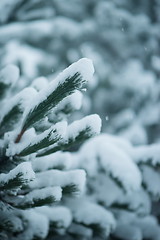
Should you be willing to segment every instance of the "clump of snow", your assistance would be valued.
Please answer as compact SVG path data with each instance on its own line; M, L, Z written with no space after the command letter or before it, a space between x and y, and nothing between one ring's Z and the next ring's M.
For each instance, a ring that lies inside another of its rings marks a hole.
M66 170L68 170L71 166L71 159L72 157L70 153L68 152L57 152L55 153L48 155L50 156L38 157L34 158L32 162L32 166L34 170L34 171L39 172L44 171L55 168L59 168L60 167Z
M132 143L135 145L146 144L147 142L147 136L146 131L143 126L139 123L136 122L124 130L119 133L120 136L127 139Z
M0 122L2 122L2 121L5 116L9 112L13 109L13 107L17 105L23 110L25 109L31 100L31 98L35 96L37 93L38 92L34 89L30 87L26 88L10 99L5 102L4 101L4 105L1 110Z
M102 204L103 206L108 207L115 203L119 202L119 200L124 193L122 189L106 174L101 173L96 176L96 178L91 178L88 183L90 190L91 188L93 192L92 199L93 199L97 202L103 203Z
M43 214L40 213L35 210L31 209L33 210L27 210L23 212L23 216L25 220L27 220L28 225L26 229L20 236L21 239L28 240L38 237L37 238L43 239L46 238L49 230L49 221L47 217Z
M85 199L81 199L69 199L67 203L67 206L69 206L73 214L74 219L76 222L84 224L88 226L96 225L97 224L101 229L105 235L106 236L108 236L114 229L116 225L115 220L112 214L112 213L100 206Z
M42 214L48 218L51 223L51 225L55 223L58 228L68 228L71 223L72 219L72 215L70 211L67 207L58 206L56 207L52 207L45 206L37 208L36 207L36 211Z
M23 204L28 203L33 203L37 200L45 199L49 197L53 197L54 199L54 201L60 201L60 200L62 196L62 189L59 187L48 187L41 189L37 189L32 191L24 197L22 202Z
M67 97L63 100L62 101L57 107L60 109L63 109L61 108L65 107L66 104L70 104L71 105L73 109L78 110L81 108L82 102L82 96L83 96L81 92L77 90L73 93L73 94Z
M96 135L100 133L101 127L101 121L100 117L96 114L95 114L88 116L83 118L83 119L75 121L71 124L69 125L68 129L67 133L68 131L68 137L66 138L71 139L69 138L74 139L77 135L77 133L83 131L85 129L90 128L91 132L90 134L92 135Z
M150 163L154 166L160 163L160 144L158 143L156 144L155 144L140 146L135 147L133 151L133 158L135 162L139 164L140 163L145 163L143 164Z
M39 77L37 78L32 82L31 87L35 88L38 92L39 91L48 86L48 82L47 78L43 77Z
M14 85L18 79L19 77L19 69L16 65L10 64L7 65L7 66L0 71L0 82L3 82L8 85Z
M92 79L93 74L94 72L94 68L91 60L86 58L83 58L78 61L74 63L67 68L57 76L55 80L50 82L46 88L42 89L29 106L27 110L26 108L26 114L28 114L28 112L35 108L35 106L39 104L45 100L59 85L64 83L67 78L72 76L77 73L79 73L81 77L81 79L79 83L79 88L81 88L84 83L84 81L86 82Z
M31 189L42 188L48 186L59 186L63 188L63 187L72 185L72 184L76 186L80 194L81 193L84 191L84 190L86 178L86 175L84 170L82 170L76 169L78 170L65 171L55 170L51 170L39 173L36 174L36 179L28 184Z
M22 179L24 183L28 183L34 179L35 178L35 174L32 169L31 163L27 162L24 162L20 164L12 170L7 174L2 173L1 175L0 173L0 182L2 185L6 184L11 180L17 177L19 173L20 175L21 173L21 179Z
M35 132L34 128L32 128L27 131L26 131L21 140L19 143L13 143L15 142L10 143L7 149L7 153L6 151L7 156L12 156L21 152L26 148L34 145L37 144L50 135L49 140L50 141L51 141L56 138L58 140L62 139L65 135L66 131L67 123L68 122L64 121L56 124L49 128L49 129L38 135L35 134Z
M143 181L149 193L153 194L154 197L160 197L160 177L159 172L154 169L153 168L146 165L143 165L142 168Z
M146 216L142 218L137 218L136 222L134 224L138 227L139 227L143 235L143 239L153 239L158 240L160 235L160 228L156 218L155 217L150 215L151 216Z
M89 140L81 147L80 154L79 159L80 157L80 166L84 168L90 176L96 176L98 169L101 168L112 177L116 180L117 179L122 185L126 190L137 190L140 188L141 182L141 176L140 172L138 168L129 155L119 147L116 145L108 141L108 136L106 139L105 135L101 135Z

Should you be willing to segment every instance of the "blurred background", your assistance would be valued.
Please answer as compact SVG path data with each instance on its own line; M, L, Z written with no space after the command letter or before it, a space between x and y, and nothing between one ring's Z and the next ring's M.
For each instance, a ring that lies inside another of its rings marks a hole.
M93 113L98 113L102 119L103 123L103 132L111 133L122 136L128 139L135 145L158 142L160 137L160 68L160 0L155 0L72 0L0 0L0 68L9 63L14 63L20 67L21 77L16 87L15 91L29 85L33 80L39 76L47 76L51 79L67 66L82 57L92 58L95 68L94 80L90 82L84 97L82 112L76 113L74 118Z

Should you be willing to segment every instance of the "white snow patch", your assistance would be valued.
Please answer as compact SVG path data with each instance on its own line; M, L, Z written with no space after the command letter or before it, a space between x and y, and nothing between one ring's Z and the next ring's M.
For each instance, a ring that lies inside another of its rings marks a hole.
M140 188L141 182L141 174L138 168L127 153L117 146L111 142L109 142L105 135L100 135L100 136L93 138L89 140L81 147L80 154L79 159L80 157L80 166L84 168L90 176L96 176L99 167L104 169L105 172L109 174L114 178L121 182L121 183L126 190L137 190Z
M78 170L80 169L75 170L67 171L51 170L39 173L36 174L36 179L28 185L32 189L38 188L42 188L48 186L59 186L63 188L64 187L73 184L77 186L79 192L82 193L84 190L86 178L86 174L84 170Z
M32 162L32 166L35 172L36 171L45 171L54 168L61 167L66 170L68 170L71 166L71 159L72 157L70 153L68 152L58 152L51 154L48 156L34 158Z
M40 213L45 215L49 220L52 223L50 224L55 223L56 223L56 226L60 228L65 228L69 227L69 224L70 226L72 220L72 216L70 210L66 207L59 206L57 207L52 207L44 206L42 207L36 208L36 211Z
M7 174L2 173L1 175L0 173L0 181L2 184L6 184L7 183L11 180L15 178L18 174L22 174L21 178L22 178L25 183L27 183L31 181L35 178L35 174L32 169L31 163L27 162L24 162L20 164L12 170Z
M69 138L74 139L78 134L78 132L80 132L87 128L88 126L91 130L91 135L96 135L100 133L101 127L101 121L100 117L96 114L95 114L88 116L83 118L83 119L75 121L73 123L69 125L68 129L67 133L68 131L68 137L66 138L71 139Z

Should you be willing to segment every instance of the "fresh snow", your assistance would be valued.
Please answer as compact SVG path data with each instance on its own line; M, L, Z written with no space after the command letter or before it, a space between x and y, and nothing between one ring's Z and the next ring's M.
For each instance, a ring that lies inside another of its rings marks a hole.
M31 163L29 162L24 162L20 164L12 170L7 174L2 173L1 175L0 173L0 182L2 185L6 184L11 180L15 178L18 174L22 174L21 179L22 179L24 183L28 183L34 179L35 178L35 174L32 169Z
M137 190L140 188L141 182L141 176L140 172L138 168L134 162L128 154L115 144L111 143L113 142L108 141L108 136L106 139L105 135L100 135L89 140L82 146L80 150L79 161L80 166L84 168L90 176L96 176L98 169L98 168L102 168L108 174L116 180L117 179L122 185L126 190Z
M84 170L80 170L76 169L76 170L65 171L55 170L50 170L39 173L36 174L36 179L28 184L31 189L42 188L48 186L59 186L63 188L63 187L68 186L74 184L77 188L80 193L82 193L84 190L85 183L86 179L86 175Z
M8 65L0 71L0 82L3 82L8 85L14 85L18 79L19 77L19 69L16 65L10 64Z
M115 220L112 214L112 213L100 206L85 199L79 198L81 199L72 199L68 200L67 205L71 210L73 214L73 217L76 222L84 224L88 226L97 225L99 225L106 236L108 236L114 229L116 225Z
M71 163L72 155L68 152L58 152L51 154L47 156L41 157L37 157L32 160L32 166L34 171L36 172L40 172L55 168L61 168L65 170L67 170L71 167Z
M48 86L41 90L39 93L30 104L26 110L26 115L32 108L33 110L35 106L39 104L43 101L61 84L69 77L73 76L74 74L78 72L81 75L82 79L86 81L86 82L92 79L94 71L94 68L91 60L86 58L83 58L78 61L74 63L67 68L62 72L52 81L48 84Z
M51 223L51 225L55 223L56 223L57 227L60 228L66 228L70 225L72 220L72 216L70 210L66 207L60 206L54 207L42 206L44 207L40 207L36 208L36 211L42 214L48 218Z
M94 114L83 118L83 119L75 121L71 124L69 126L67 130L68 133L67 138L68 139L75 139L75 138L78 134L80 132L84 130L88 127L91 129L91 135L96 135L100 133L101 127L101 121L100 117L96 114Z
M32 191L26 195L24 197L22 201L22 204L29 203L34 203L34 201L38 200L42 200L47 198L49 197L53 197L55 201L60 201L60 200L62 196L62 190L61 188L57 186L58 187L48 187L41 189L37 189Z
M10 143L7 149L7 153L6 151L7 156L12 156L16 154L18 154L26 148L35 145L33 144L37 144L45 138L51 133L49 140L50 141L55 138L63 139L64 136L66 132L67 122L65 121L61 122L59 122L51 127L49 129L38 135L35 134L34 128L32 128L27 131L26 131L21 140L20 143Z

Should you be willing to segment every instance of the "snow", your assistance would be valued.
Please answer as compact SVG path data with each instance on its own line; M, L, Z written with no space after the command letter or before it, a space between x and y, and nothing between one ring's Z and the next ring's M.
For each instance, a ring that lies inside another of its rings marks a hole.
M96 135L100 133L101 127L101 121L100 117L96 114L94 114L83 118L83 119L75 121L71 124L69 125L68 130L67 129L68 134L67 138L70 139L75 139L75 138L78 134L80 132L88 128L88 126L91 130L91 134L90 132L91 135Z
M85 199L79 198L81 199L72 199L68 200L67 205L68 206L69 206L73 214L74 221L84 224L88 226L96 225L96 224L101 227L102 231L104 231L105 236L108 236L114 229L116 224L113 216L112 213L100 206Z
M143 218L137 218L135 225L140 228L143 235L143 239L151 239L158 240L160 235L160 228L156 218L153 216L147 216Z
M29 203L33 203L37 200L40 200L45 199L49 197L53 197L54 199L54 201L60 201L60 200L62 196L62 189L59 187L47 187L43 189L37 189L30 192L29 194L25 195L22 201L22 204Z
M10 64L7 65L7 66L0 71L0 82L4 82L7 85L14 85L18 79L19 77L19 69L16 65Z
M23 212L23 216L26 221L27 221L28 225L25 231L20 235L20 239L29 240L37 237L38 238L42 239L46 238L49 230L49 223L48 218L44 215L32 209L33 210L27 210Z
M124 197L124 193L122 189L116 184L114 180L113 180L105 173L101 173L97 175L95 179L94 177L90 179L89 179L88 183L89 187L89 189L92 189L93 193L91 197L94 201L99 202L105 207L108 207L115 203L119 202L122 197L122 194Z
M38 92L34 89L30 87L28 87L21 91L13 97L9 99L8 99L5 101L3 106L2 107L1 111L0 122L2 122L2 121L6 114L7 115L13 108L13 107L17 105L23 110L25 109L31 100L33 96L34 97L37 93Z
M68 170L71 166L71 159L72 157L70 153L68 152L57 152L55 153L48 155L50 156L38 157L34 158L32 162L32 166L35 172L39 172L48 170L54 168L62 167L63 169Z
M159 172L154 169L153 168L146 165L145 165L141 167L142 169L143 181L146 187L148 192L152 194L155 198L160 197L160 177Z
M153 165L154 166L155 166L160 163L160 145L159 143L155 143L155 144L140 146L135 147L133 151L133 158L134 160L137 164L144 163L144 164L149 163Z
M4 184L6 184L11 180L15 178L19 173L23 175L20 177L23 181L24 183L28 183L34 179L35 177L35 175L32 169L31 163L29 162L24 162L20 164L12 170L7 174L2 173L1 175L0 173L0 181L3 187Z
M36 208L36 211L42 214L48 218L51 223L51 225L55 223L58 228L66 228L70 225L72 220L72 216L70 210L66 207L61 206L53 207L44 206L42 207Z
M128 191L129 190L137 190L140 188L141 182L141 176L140 172L138 168L129 155L119 147L112 143L108 141L108 136L106 139L105 135L100 135L89 140L81 147L79 159L80 166L84 168L91 177L96 176L98 169L98 168L102 168L105 172L109 174L116 180L116 179L121 182L122 186Z
M67 122L63 121L56 124L49 128L49 129L38 135L35 134L34 128L30 129L27 131L26 131L21 140L19 143L10 143L8 147L6 152L7 156L13 156L17 154L20 154L24 149L39 143L40 142L45 138L50 135L49 140L50 141L51 141L56 138L57 139L62 139L65 134L67 125Z
M48 86L48 82L47 78L43 77L39 77L37 78L32 82L31 87L35 88L38 92L39 91Z
M39 173L36 174L36 179L30 183L29 184L30 189L41 188L48 186L59 186L63 188L63 187L68 186L72 184L76 185L78 191L81 193L85 190L84 189L86 179L86 175L84 170L80 170L79 169L75 170L65 171L56 170L52 170L46 171Z
M33 109L47 98L58 86L64 83L67 78L72 76L78 72L79 73L81 77L81 81L79 83L79 88L83 88L82 87L84 83L83 81L87 82L88 81L93 78L92 77L94 72L94 68L91 60L86 58L83 58L78 61L74 63L67 68L57 76L54 80L55 81L51 81L46 88L42 89L39 93L30 104L28 108L27 110L26 108L26 114Z
M62 101L57 107L57 108L62 109L63 109L63 108L67 103L71 105L73 109L78 110L81 108L82 102L82 96L83 96L81 92L77 90L76 89L75 93L74 93L67 97L63 100Z

